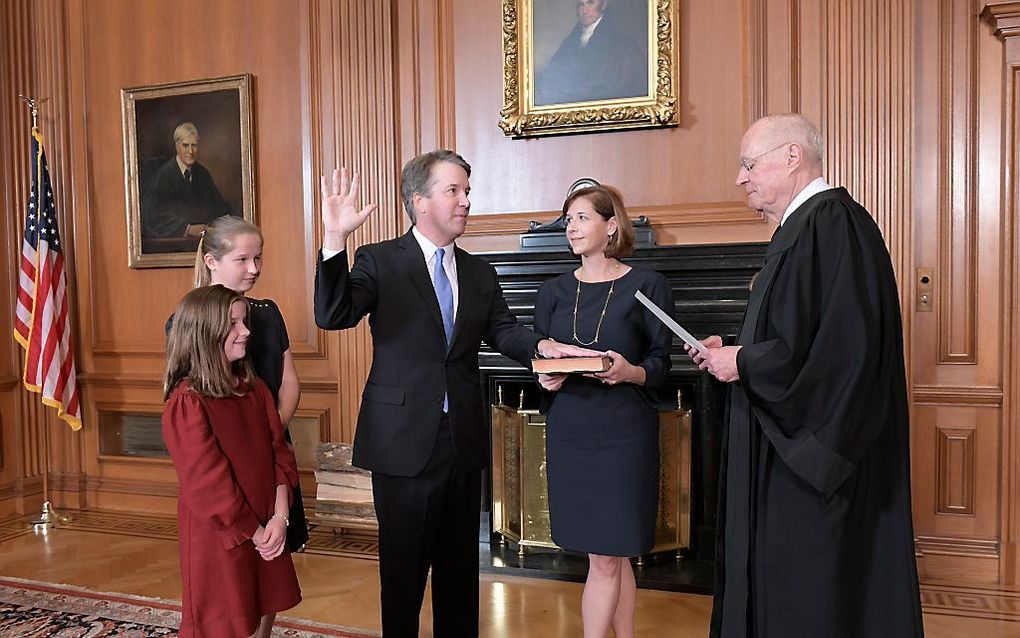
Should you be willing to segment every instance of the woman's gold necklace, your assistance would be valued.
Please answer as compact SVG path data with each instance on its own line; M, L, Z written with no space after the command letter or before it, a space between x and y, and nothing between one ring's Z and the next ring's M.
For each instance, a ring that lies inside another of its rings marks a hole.
M576 291L574 311L573 312L573 340L581 345L587 346L592 345L598 342L600 331L616 281L619 271L619 261L616 267L616 277L611 280L611 284L602 310L597 325L594 338L590 341L585 342L579 339L577 332L577 317L581 285L581 279L578 277ZM583 278L583 267L581 275Z

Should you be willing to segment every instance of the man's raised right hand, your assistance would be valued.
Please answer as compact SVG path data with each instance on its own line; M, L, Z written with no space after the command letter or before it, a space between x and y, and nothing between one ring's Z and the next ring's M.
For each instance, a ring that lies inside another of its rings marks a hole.
M322 201L321 210L323 229L323 247L330 250L344 250L347 236L362 225L370 214L378 208L377 204L370 204L358 210L357 199L360 188L360 177L355 173L352 179L348 170L344 167L333 171L331 179L323 175L320 184Z

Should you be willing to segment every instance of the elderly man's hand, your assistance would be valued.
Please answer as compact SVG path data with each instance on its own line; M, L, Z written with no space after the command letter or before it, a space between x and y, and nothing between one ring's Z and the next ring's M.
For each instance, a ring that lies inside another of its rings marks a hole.
M721 337L716 334L700 341L707 348L703 353L686 344L684 346L685 350L691 358L701 369L706 370L722 382L731 382L739 379L739 372L737 367L736 358L741 346L723 346Z

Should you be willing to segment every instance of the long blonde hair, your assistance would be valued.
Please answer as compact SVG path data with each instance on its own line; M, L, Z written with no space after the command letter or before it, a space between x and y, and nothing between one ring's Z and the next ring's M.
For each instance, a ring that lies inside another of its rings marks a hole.
M241 217L230 215L224 215L210 222L203 232L198 245L194 270L194 288L210 285L212 283L210 270L205 262L205 255L209 253L216 261L220 259L234 248L234 242L237 236L248 234L257 235L264 244L263 237L259 228Z
M168 356L164 384L164 400L168 399L172 392L182 381L187 380L193 390L201 395L220 398L237 395L236 379L240 379L246 385L252 382L254 375L248 356L233 362L228 362L224 352L224 343L231 329L231 306L238 301L247 304L244 296L220 284L193 289L183 297L176 310L167 343Z

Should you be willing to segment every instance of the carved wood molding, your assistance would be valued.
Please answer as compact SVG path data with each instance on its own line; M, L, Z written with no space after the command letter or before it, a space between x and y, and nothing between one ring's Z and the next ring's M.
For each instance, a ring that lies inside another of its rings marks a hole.
M91 355L96 358L135 359L141 358L156 359L163 359L166 355L165 346L162 342L157 346L151 342L130 344L123 342L115 342L111 340L99 339L93 342L94 346L91 351Z
M331 413L333 412L333 408L306 408L296 410L294 417L314 420L319 442L331 441L333 437ZM308 475L313 474L317 466L309 468L298 468L300 473ZM336 384L333 384L335 393ZM292 420L292 429L294 421Z
M21 237L24 230L24 214L27 203L29 176L29 132L30 122L27 110L16 96L35 92L28 56L22 54L26 47L30 2L11 2L0 3L0 33L5 34L0 43L0 94L7 96L0 101L0 147L6 149L0 160L0 210L4 211L0 224L6 240L0 248L0 267L4 271L0 278L0 313L0 329L12 353L0 365L5 375L18 375L21 351L10 338L13 333L14 302L17 292L17 274L20 261ZM0 450L0 466L4 455Z
M34 474L29 476L19 477L14 481L13 492L15 498L23 498L37 495L41 495L43 482L41 474Z
M913 401L914 405L1000 407L1003 402L1003 392L1001 388L992 386L954 386L916 385L913 389Z
M435 61L436 66L437 126L437 142L439 147L447 149L456 149L456 108L455 75L453 13L452 0L437 0L435 27L436 54Z
M938 364L976 364L977 286L978 267L976 198L977 64L976 44L978 23L962 3L939 2L939 79L940 83L938 165L938 319Z
M90 372L81 374L78 378L79 383L84 387L103 387L126 388L161 389L163 385L163 378L159 376L132 374L134 373L113 374Z
M16 388L21 380L17 377L0 377L0 392L6 392ZM0 467L2 467L1 463Z
M986 4L980 15L993 26L995 36L1002 40L1020 35L1020 2L1010 1L1012 2L995 2Z
M92 476L88 476L85 482L86 490L90 492L101 492L145 496L150 496L176 498L180 492L176 481L168 482L134 479L118 479ZM165 464L171 464L167 460Z
M995 539L955 537L925 536L917 535L915 539L915 548L922 555L927 554L983 558L999 558L999 542Z
M801 112L801 87L802 77L800 63L802 45L800 32L801 22L801 0L789 0L790 34L790 112Z
M768 33L767 12L764 4L765 0L743 0L741 8L743 16L744 34L744 68L746 73L745 100L745 117L748 125L768 113L767 72L769 60L767 42Z
M1002 94L1004 98L1002 123L1003 175L1001 212L1003 232L1002 291L1004 315L1003 371L1004 387L1004 407L1001 422L1000 464L999 535L1003 542L1008 565L1002 572L1007 582L1016 582L1020 575L1017 553L1020 548L1020 509L1017 505L1020 494L1020 440L1016 431L1017 403L1020 398L1020 308L1016 307L1020 299L1020 280L1016 275L1020 266L1020 229L1015 214L1018 198L1017 190L1020 183L1017 159L1020 155L1020 55L1015 36L1020 35L1020 2L987 4L982 15L991 21L1004 48L1004 66Z
M912 177L910 166L913 145L912 134L913 115L911 93L914 75L912 44L912 17L910 0L891 0L877 3L826 3L822 27L826 33L821 54L827 62L824 69L822 132L828 143L827 177L830 183L844 185L874 216L886 239L901 292L901 307L908 307L912 264ZM877 43L872 54L862 55L855 43L863 39ZM904 324L908 327L910 313L905 313Z
M173 462L170 457L144 456L133 456L105 455L101 454L96 457L100 465L117 466L117 465L143 467L173 467Z
M359 246L392 238L402 231L403 209L399 200L399 125L395 103L396 69L396 3L386 0L355 2L332 0L327 10L313 11L318 42L312 53L317 57L317 81L321 80L322 88L317 107L323 112L321 160L324 166L345 165L362 175L363 200L379 203L379 211L351 236L348 247L352 252ZM329 358L336 361L339 440L352 441L360 403L361 389L371 364L372 346L367 328L363 324L357 328L326 336ZM441 23L452 18L448 12L436 19ZM312 223L318 224L319 211L316 205ZM452 75L443 81L452 83Z
M636 206L627 208L632 219L642 215L647 216L654 227L670 226L674 227L701 224L719 225L728 224L768 223L764 215L749 208L743 202L712 202L703 204L682 204L655 206ZM560 216L560 211L547 211L477 214L471 217L464 237L519 233L527 232L530 221L550 221Z
M340 388L338 381L334 379L320 378L301 378L300 383L302 392L314 393L333 394L337 393Z
M939 426L936 431L935 479L936 493L936 509L938 514L963 515L975 515L975 496L976 428L943 427Z
M75 493L85 491L86 477L85 473L71 472L51 472L49 475L49 486L51 491L70 493Z

